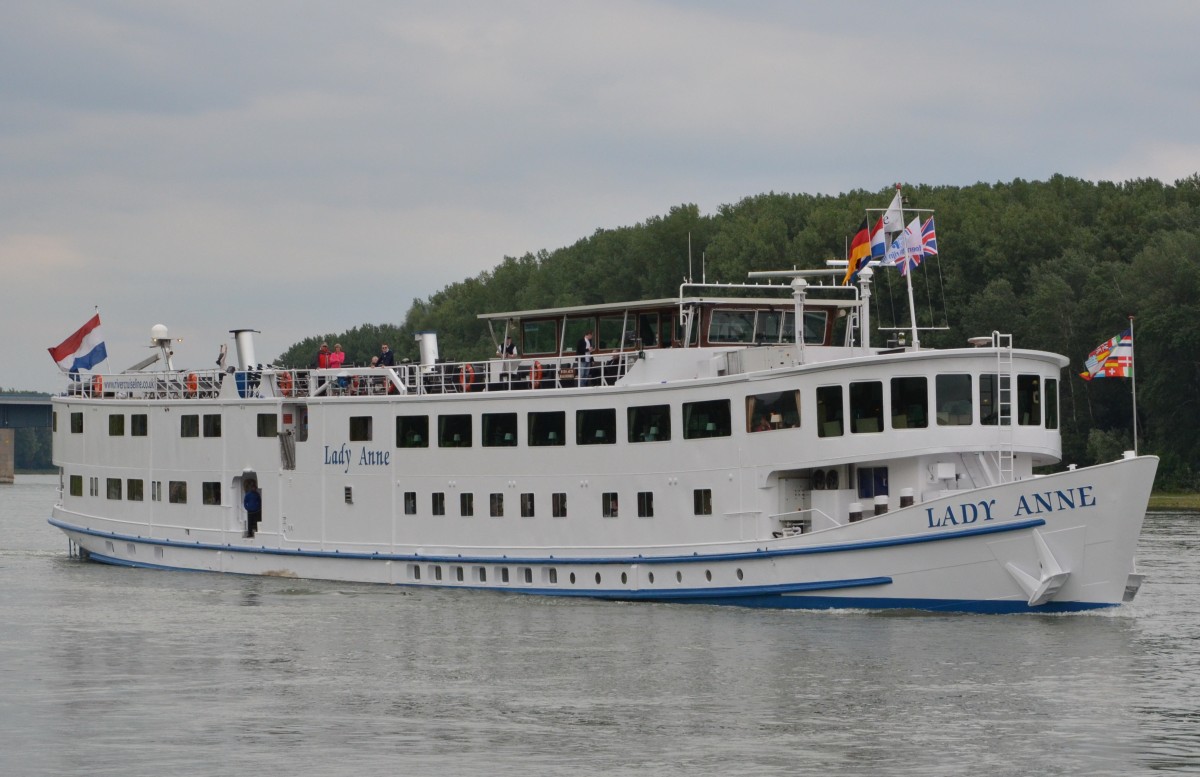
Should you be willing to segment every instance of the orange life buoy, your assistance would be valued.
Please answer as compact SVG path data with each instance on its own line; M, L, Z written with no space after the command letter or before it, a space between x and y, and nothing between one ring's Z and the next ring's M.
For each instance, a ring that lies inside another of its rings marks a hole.
M474 380L474 368L469 364L464 364L460 372L460 382L462 391L466 392L470 390L470 386Z
M292 373L285 371L277 375L277 384L283 396L288 397L292 396L293 384Z
M196 373L189 373L186 379L186 388L188 396L195 397L198 393L198 377Z
M92 392L93 396L101 396L103 393L103 380L102 376L97 374L98 375L93 375L92 382Z
M543 377L543 368L539 361L535 361L532 368L532 385L535 389L539 387Z

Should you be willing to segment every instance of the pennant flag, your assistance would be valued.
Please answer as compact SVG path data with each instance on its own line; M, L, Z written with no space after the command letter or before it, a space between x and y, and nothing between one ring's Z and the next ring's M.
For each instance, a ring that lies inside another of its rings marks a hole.
M892 201L882 218L884 232L889 233L901 232L904 228L903 224L902 203L900 190L898 187Z
M92 370L95 365L105 360L107 356L105 344L101 332L98 312L82 327L57 346L48 349L50 355L63 371L74 374L81 369Z
M922 254L925 256L933 256L938 254L937 241L934 220L932 216L921 227Z
M1121 378L1133 376L1133 344L1132 329L1127 330L1105 342L1090 353L1085 362L1085 372L1079 373L1082 378L1089 381L1095 378Z
M859 229L852 240L849 247L847 270L842 285L848 285L861 267L870 257L870 234L868 228L868 220L864 217Z

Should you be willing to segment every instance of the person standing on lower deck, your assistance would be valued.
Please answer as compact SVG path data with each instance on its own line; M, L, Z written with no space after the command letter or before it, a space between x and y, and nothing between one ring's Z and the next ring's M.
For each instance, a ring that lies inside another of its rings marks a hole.
M261 520L261 494L254 479L246 479L243 485L245 493L243 502L247 515L245 537L253 537Z

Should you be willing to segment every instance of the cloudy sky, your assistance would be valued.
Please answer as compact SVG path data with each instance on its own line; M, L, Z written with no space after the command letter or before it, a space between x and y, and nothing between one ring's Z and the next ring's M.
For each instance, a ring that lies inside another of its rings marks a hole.
M571 244L599 229L630 225L688 202L705 212L765 191L823 193L881 189L896 181L958 185L1065 174L1093 180L1153 177L1169 182L1200 172L1200 2L768 2L501 1L92 0L4 0L0 11L0 387L58 391L64 382L46 352L100 309L110 356L106 368L117 372L146 356L151 325L165 323L178 338L180 366L210 366L230 328L256 327L259 360L268 361L301 338L369 323L401 323L411 301L519 255Z

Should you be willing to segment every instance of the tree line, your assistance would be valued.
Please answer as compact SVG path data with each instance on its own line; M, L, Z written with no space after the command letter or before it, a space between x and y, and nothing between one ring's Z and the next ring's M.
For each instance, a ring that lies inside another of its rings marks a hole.
M1112 459L1133 446L1132 399L1128 379L1079 379L1088 352L1128 327L1128 316L1135 316L1139 451L1161 455L1158 489L1200 490L1200 223L1200 174L1168 184L1152 179L1098 183L1057 175L1047 180L952 186L905 186L905 208L935 210L940 256L926 262L913 274L918 324L941 328L921 333L923 346L960 347L972 336L1011 332L1018 347L1054 351L1072 359L1061 383L1064 461L1083 465ZM846 243L868 208L886 208L893 190L876 191L855 190L837 196L773 193L751 196L704 216L694 204L682 204L633 226L599 230L567 247L502 259L495 267L416 301L399 325L366 324L342 333L305 338L280 355L278 365L310 366L320 342L342 342L351 363L366 363L385 340L399 356L416 359L415 333L436 330L442 356L450 360L486 358L495 348L478 313L676 296L689 267L693 277L726 282L743 281L750 271L824 267L826 258L844 258ZM900 274L883 268L876 275L873 327L905 326L909 317ZM876 331L872 341L882 343L890 332Z

